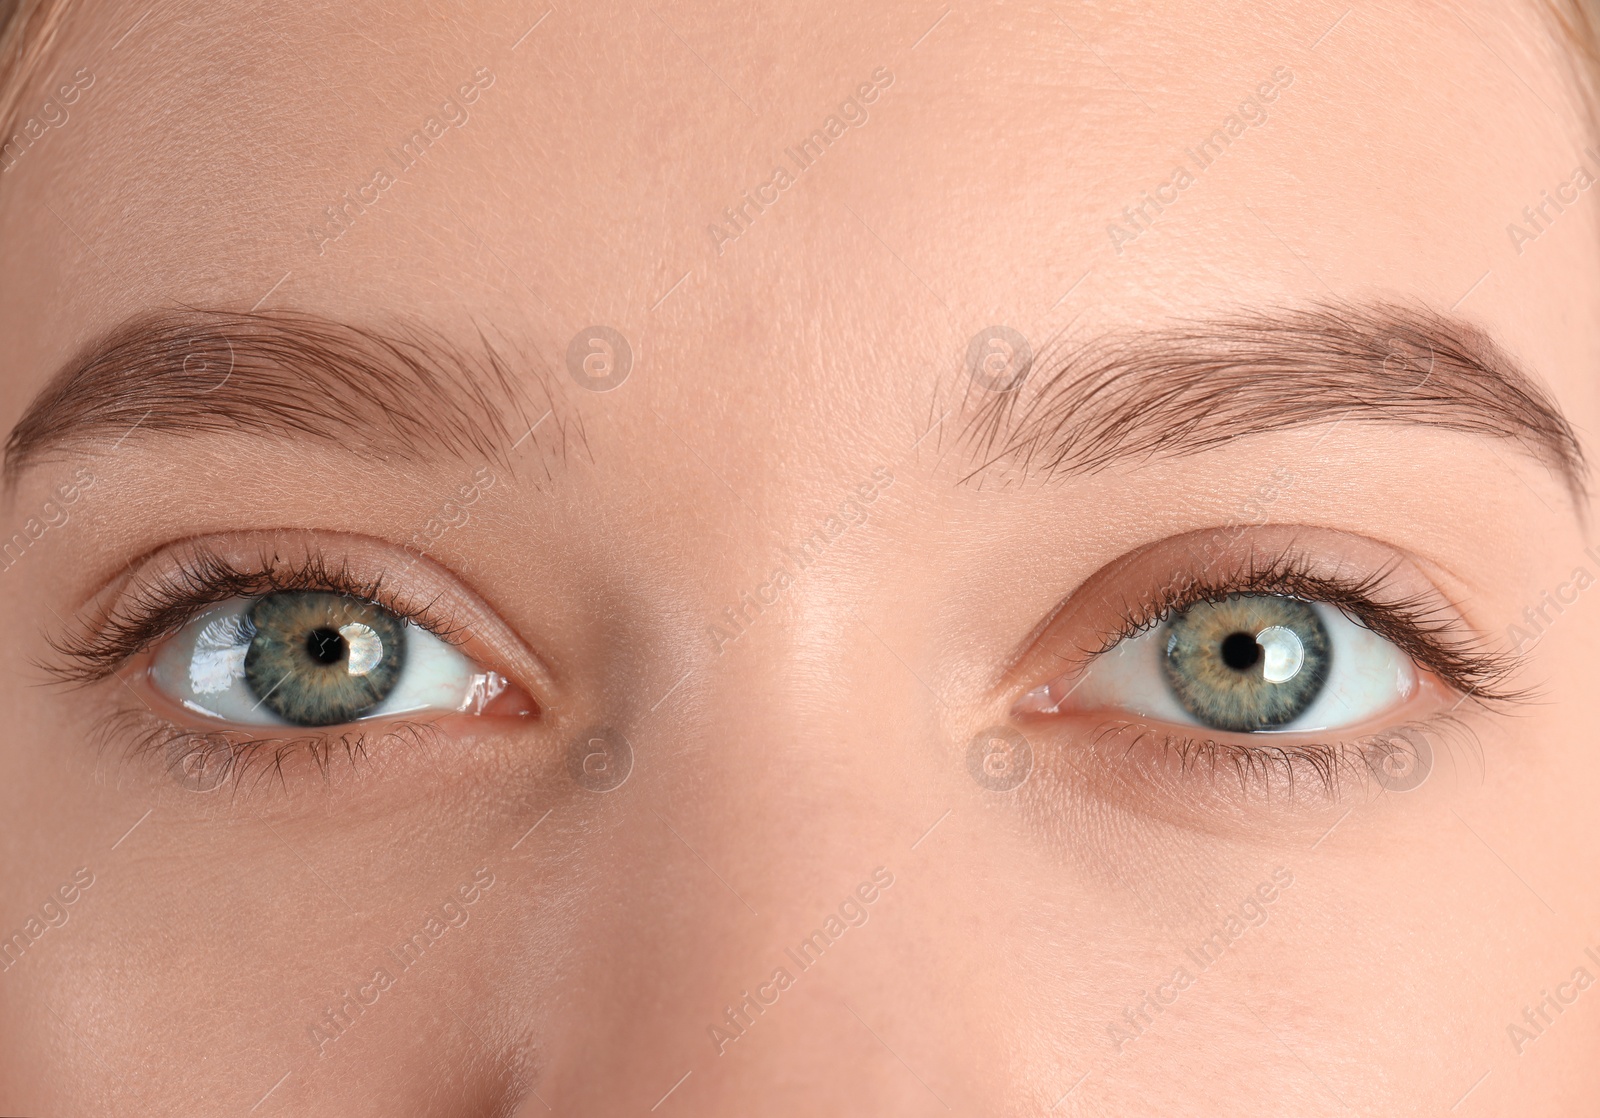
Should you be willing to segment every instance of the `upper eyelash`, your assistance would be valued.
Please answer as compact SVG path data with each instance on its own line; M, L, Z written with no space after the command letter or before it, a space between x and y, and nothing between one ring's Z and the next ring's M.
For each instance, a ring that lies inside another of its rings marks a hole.
M1104 637L1099 648L1085 650L1088 659L1157 626L1188 606L1240 594L1276 594L1327 604L1344 610L1378 635L1383 636L1457 690L1481 702L1506 704L1528 700L1532 692L1505 686L1520 664L1514 655L1472 647L1455 618L1442 607L1419 597L1381 602L1377 593L1389 579L1389 568L1353 580L1314 574L1305 558L1286 550L1261 567L1252 554L1244 568L1218 577L1207 573L1179 584L1167 583L1145 599L1123 605L1121 626ZM40 666L58 681L85 684L104 679L154 642L178 630L204 608L236 597L255 597L275 591L314 590L346 594L374 602L451 643L459 643L459 630L437 612L437 600L423 604L399 603L383 589L383 576L362 580L344 563L331 568L321 554L308 555L299 565L282 569L276 553L251 569L241 569L202 545L181 560L170 578L136 585L130 597L99 622L49 640L60 661Z
M1262 565L1253 553L1240 568L1214 575L1209 570L1190 580L1165 584L1143 599L1122 604L1122 625L1104 638L1099 649L1085 649L1086 659L1110 650L1123 640L1151 630L1188 606L1241 594L1271 594L1334 606L1386 639L1458 691L1484 704L1509 704L1528 701L1534 692L1508 685L1522 662L1515 655L1482 647L1445 605L1420 595L1392 600L1381 593L1392 577L1393 565L1354 579L1313 573L1308 557L1287 548Z
M207 607L232 599L286 591L320 591L343 594L369 601L453 644L461 644L461 632L439 608L437 599L422 603L404 602L384 588L382 575L368 579L358 577L344 561L332 567L320 553L309 554L297 563L284 568L279 554L262 551L261 562L243 569L203 545L195 545L172 570L153 580L138 582L107 616L47 640L57 660L38 665L58 682L90 684L114 674L129 659L180 628Z

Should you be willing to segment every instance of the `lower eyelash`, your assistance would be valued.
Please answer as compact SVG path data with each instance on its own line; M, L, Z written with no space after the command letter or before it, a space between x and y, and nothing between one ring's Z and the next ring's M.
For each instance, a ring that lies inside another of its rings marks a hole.
M354 730L336 734L301 734L290 737L256 738L235 729L204 732L184 729L145 710L127 709L106 716L94 733L102 753L113 745L121 746L124 763L157 763L171 780L194 791L212 791L229 782L235 797L242 792L247 775L253 778L249 791L274 779L286 790L285 764L298 757L309 757L326 781L334 763L348 762L353 768L368 759L369 751L392 745L417 749L436 745L442 733L432 722L406 721L386 723L381 731Z
M1153 748L1162 760L1176 762L1182 775L1207 771L1213 779L1229 776L1238 782L1240 794L1270 796L1280 790L1292 801L1297 790L1309 782L1325 800L1338 800L1353 787L1376 787L1382 791L1404 791L1422 784L1445 759L1452 759L1460 749L1478 753L1478 738L1458 715L1447 712L1345 741L1253 744L1225 739L1192 737L1125 721L1103 724L1091 735L1090 748L1120 747L1124 761L1137 750Z

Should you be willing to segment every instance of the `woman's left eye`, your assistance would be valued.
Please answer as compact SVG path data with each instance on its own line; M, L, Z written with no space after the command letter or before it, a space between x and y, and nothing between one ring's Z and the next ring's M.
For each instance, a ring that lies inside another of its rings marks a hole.
M255 598L236 598L199 614L156 648L150 666L152 687L190 712L233 724L319 727L421 712L478 711L508 688L504 676L484 671L437 635L366 599L338 593L313 591L279 591Z
M1412 659L1394 644L1329 605L1273 594L1237 594L1213 601L1199 601L1177 611L1147 631L1125 638L1093 659L1083 670L1034 690L1019 703L1018 713L1062 713L1064 707L1082 711L1115 711L1222 732L1248 733L1339 730L1369 722L1412 697L1418 689L1418 671Z

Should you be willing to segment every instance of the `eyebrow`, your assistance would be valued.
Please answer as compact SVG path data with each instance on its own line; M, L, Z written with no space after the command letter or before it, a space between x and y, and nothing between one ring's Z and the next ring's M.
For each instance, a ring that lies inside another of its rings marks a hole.
M142 313L122 323L72 357L34 398L6 440L3 473L9 487L27 467L54 452L152 436L236 433L332 444L367 457L412 461L443 456L464 459L483 457L503 463L515 443L553 416L556 406L546 375L521 376L527 363L509 355L480 332L473 347L456 346L435 331L413 325L387 330L351 325L303 312L244 313L188 309ZM565 447L566 428L557 416L551 425Z
M1421 307L1375 304L1327 304L1185 322L1155 331L1106 335L1082 343L1057 345L1034 359L1033 368L1050 370L1036 385L1027 380L1008 391L986 393L962 435L978 462L965 481L1002 462L1018 467L1023 475L1051 477L1095 472L1117 465L1201 454L1250 435L1334 422L1376 423L1441 429L1512 442L1564 481L1573 500L1582 508L1588 467L1578 438L1553 398L1483 331L1461 320Z

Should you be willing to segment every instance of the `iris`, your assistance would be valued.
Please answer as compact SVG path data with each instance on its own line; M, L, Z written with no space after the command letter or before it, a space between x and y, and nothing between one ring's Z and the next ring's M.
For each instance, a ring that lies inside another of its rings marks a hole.
M1243 732L1266 730L1282 726L1302 715L1321 692L1331 669L1331 643L1324 623L1309 603L1279 595L1232 595L1218 601L1195 602L1167 622L1164 664L1166 678L1177 698L1188 712L1212 729Z
M245 629L252 635L244 659L244 680L259 702L285 720L298 725L333 725L356 720L378 706L392 691L401 674L406 656L405 624L400 618L368 600L326 592L279 592L258 599L245 616Z

